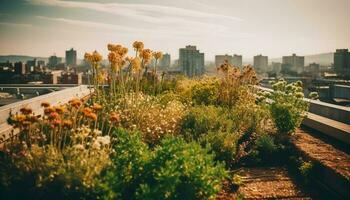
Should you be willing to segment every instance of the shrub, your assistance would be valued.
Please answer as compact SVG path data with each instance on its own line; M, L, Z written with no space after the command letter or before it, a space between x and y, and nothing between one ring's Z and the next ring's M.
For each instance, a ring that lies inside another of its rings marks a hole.
M202 134L206 134L209 132L214 132L221 131L226 132L230 131L233 122L229 120L227 112L223 108L212 106L213 105L207 106L202 105L200 106L195 106L189 109L188 113L184 117L181 126L181 132L185 137L187 139L198 139Z
M289 84L283 80L281 80L273 84L274 93L268 94L268 96L272 101L270 108L270 111L274 122L277 128L280 133L286 133L288 134L293 132L298 127L299 127L304 117L309 105L308 102L304 101L304 95L302 91L302 85L301 81Z
M130 199L134 196L136 188L141 177L144 172L144 167L146 163L150 160L151 153L146 144L142 140L142 136L140 132L129 132L122 129L118 129L113 132L113 135L116 139L113 146L114 153L112 159L113 163L113 167L110 168L107 174L106 178L113 189L116 193L116 198Z
M137 199L212 199L219 193L223 181L228 175L223 164L214 162L213 159L214 155L208 153L209 149L207 148L203 148L195 142L187 143L182 139L171 137L163 140L161 144L157 146L153 154L152 159L145 167L145 171L143 180L147 180L142 183L137 191Z
M193 102L198 105L216 105L218 100L219 87L219 83L217 79L213 78L204 78L200 80L192 87L191 92L192 97L191 97Z
M234 133L214 132L210 132L210 133L203 135L200 140L202 145L205 146L207 145L210 146L211 150L214 151L216 160L223 161L228 165L226 166L233 166L234 163L236 163L237 148L238 144L239 135Z
M115 154L112 160L114 164L107 174L107 179L112 188L118 193L115 197L123 199L207 199L216 195L220 190L223 179L227 177L227 173L224 168L223 164L214 162L213 155L208 153L208 148L203 148L198 144L194 142L190 143L186 143L183 139L171 137L165 138L152 152L143 141L139 132L129 132L119 129L114 134L117 139L113 147Z

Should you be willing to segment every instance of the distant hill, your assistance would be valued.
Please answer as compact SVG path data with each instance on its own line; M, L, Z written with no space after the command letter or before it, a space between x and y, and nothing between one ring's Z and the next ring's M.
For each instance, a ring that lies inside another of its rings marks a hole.
M25 62L29 60L32 60L36 58L38 60L45 60L43 61L48 62L48 58L46 57L37 57L21 55L0 55L0 63L6 62L8 61L13 62L17 62L22 61L20 62Z

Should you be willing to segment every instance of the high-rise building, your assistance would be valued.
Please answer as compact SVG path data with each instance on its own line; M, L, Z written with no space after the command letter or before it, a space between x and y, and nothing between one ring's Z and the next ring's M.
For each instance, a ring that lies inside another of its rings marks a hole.
M268 56L263 56L260 54L261 55L254 56L254 64L253 64L255 69L260 72L263 72L267 70L268 64Z
M14 65L14 70L15 74L22 75L24 75L26 72L26 67L24 63L20 62L16 62Z
M43 60L38 60L37 62L37 66L43 67L44 65L45 67L45 61Z
M337 49L335 53L334 54L334 67L335 71L339 73L344 72L350 72L350 51L349 53L348 49Z
M167 53L163 55L162 59L159 60L159 67L162 69L166 69L170 67L171 62L171 58L170 54Z
M204 74L204 53L200 53L200 51L194 46L189 45L184 48L180 48L179 51L179 66L181 67L182 71L185 75L190 77L197 76Z
M66 65L69 66L76 66L77 64L77 54L76 49L75 51L72 47L71 49L66 51L65 54Z
M62 58L58 57L55 55L51 56L49 58L48 66L51 67L55 67L59 65L62 61Z
M233 57L230 55L224 54L226 55L216 55L215 58L215 66L218 67L226 61L230 64L232 65L233 63Z
M272 71L276 73L277 74L279 74L281 70L282 63L278 62L272 62Z
M283 56L282 59L282 65L283 71L288 72L290 71L298 73L302 73L304 68L304 56L297 56L296 54L292 54L292 56Z
M28 60L26 63L26 73L28 73L28 74L32 72L33 70L34 72L34 67L38 66L37 65L37 60L35 59L31 60Z
M242 61L242 55L240 55L234 54L232 59L232 63L234 66L241 67L243 66Z

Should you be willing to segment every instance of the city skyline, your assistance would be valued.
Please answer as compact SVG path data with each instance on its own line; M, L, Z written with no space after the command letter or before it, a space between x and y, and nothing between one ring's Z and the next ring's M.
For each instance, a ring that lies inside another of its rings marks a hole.
M345 20L350 17L346 10L350 5L350 1L342 0L332 1L328 0L320 2L315 0L305 1L298 0L294 1L289 0L281 1L272 0L258 1L248 0L243 2L223 0L214 2L206 0L190 1L186 0L172 1L156 0L152 1L140 0L101 1L95 0L84 1L32 0L22 0L14 1L4 0L0 9L0 41L3 45L0 49L0 55L12 55L49 56L55 53L62 58L66 50L73 46L77 51L79 60L85 51L97 50L106 56L107 52L106 44L111 42L115 43L128 44L135 40L143 40L147 47L169 53L176 59L178 55L178 49L187 45L195 45L202 51L206 53L207 60L214 60L214 56L220 54L240 54L247 58L260 54L275 58L293 54L304 55L332 52L336 49L349 48L350 40L347 36L350 32L350 28ZM312 12L315 8L319 12Z

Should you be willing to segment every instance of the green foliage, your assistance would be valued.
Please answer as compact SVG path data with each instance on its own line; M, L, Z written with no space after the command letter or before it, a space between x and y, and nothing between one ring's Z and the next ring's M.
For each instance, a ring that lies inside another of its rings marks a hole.
M203 148L195 142L187 143L182 138L169 137L165 138L153 151L149 149L145 143L143 143L140 133L127 132L123 130L118 130L114 133L117 139L114 145L115 155L113 159L114 166L108 173L107 179L114 190L119 193L116 196L122 199L207 199L215 196L220 191L222 182L227 177L227 173L223 164L214 162L214 155L208 153L209 148Z
M223 108L212 106L207 106L201 105L203 106L195 106L189 109L188 113L184 117L181 126L181 132L185 137L187 139L198 139L202 134L206 134L209 132L216 132L220 131L222 132L226 132L230 131L232 125L232 121L228 119L228 113Z
M209 145L212 151L214 151L217 160L224 161L227 165L228 166L233 166L233 164L237 161L236 158L238 146L238 134L233 133L217 132L210 132L210 133L203 135L200 140L202 145L205 146L205 145Z
M171 137L163 140L161 144L155 150L151 160L145 167L144 180L148 180L139 186L137 194L137 199L209 199L214 198L216 194L220 191L222 182L228 176L223 164L213 162L213 155L208 154L208 148L203 148L195 142L187 143L182 139Z
M113 136L117 139L116 140L113 145L114 154L112 158L113 166L107 174L106 178L112 186L113 190L117 193L117 197L121 197L124 199L129 199L131 195L135 192L135 189L137 182L144 171L144 166L149 160L151 155L147 145L142 141L142 136L140 132L129 132L122 129L118 129L113 132Z
M299 170L302 176L306 178L308 178L310 175L312 171L313 167L313 163L310 161L304 161L304 163L303 161L299 167Z
M255 142L255 144L257 149L261 154L270 155L278 150L278 149L277 145L276 145L273 137L267 134L265 134L257 138L257 139Z
M213 79L203 79L205 80L201 80L196 84L192 87L192 100L195 104L200 105L214 105L217 103L219 91L219 84L217 80Z

